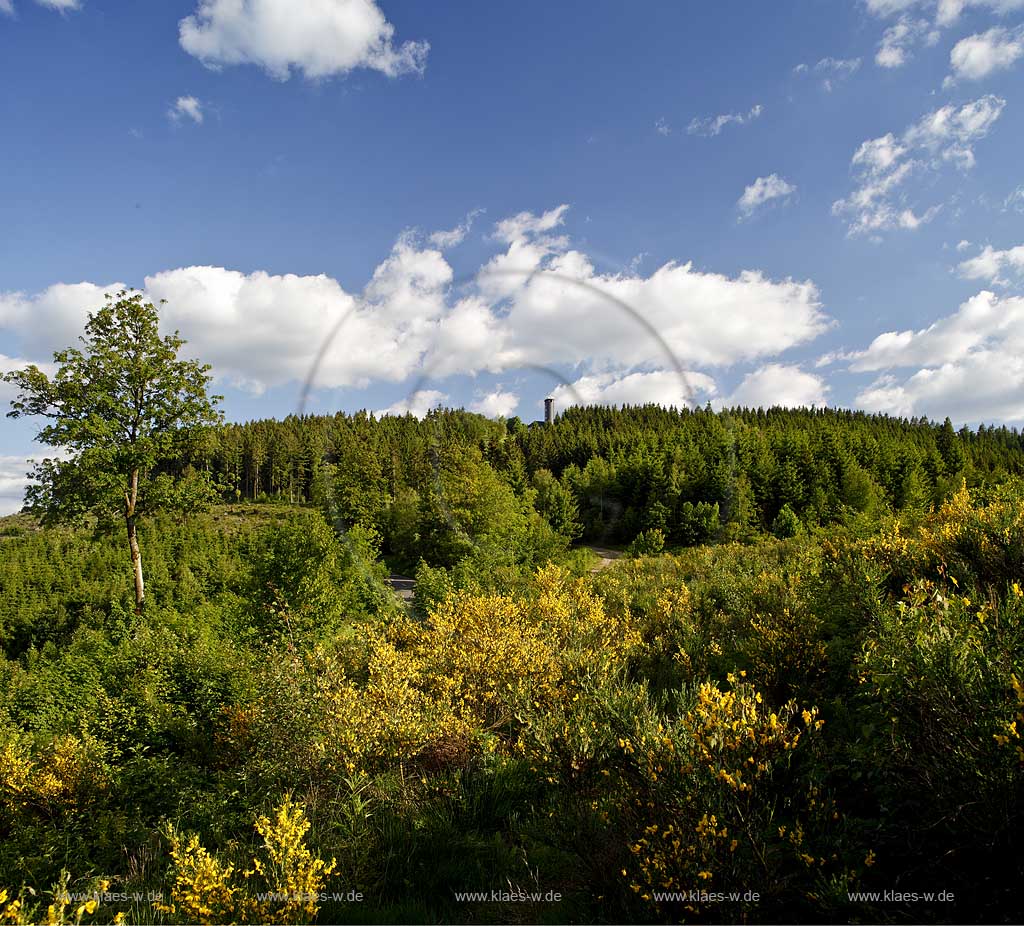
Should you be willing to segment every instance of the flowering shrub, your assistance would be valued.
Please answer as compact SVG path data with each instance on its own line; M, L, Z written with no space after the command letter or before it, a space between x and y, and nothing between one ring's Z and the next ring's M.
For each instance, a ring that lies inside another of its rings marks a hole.
M776 700L783 700L792 694L812 688L824 672L826 661L826 647L821 638L821 619L806 608L784 607L778 610L755 614L750 623L750 634L744 648L754 678L772 693Z
M471 722L477 720L484 726L507 724L511 719L514 705L527 697L547 704L556 700L561 689L562 668L543 626L531 620L525 603L495 596L456 596L443 601L430 615L430 628L414 651L422 661L425 685L435 699L451 704L458 715Z
M960 488L931 515L925 518L919 529L912 536L903 533L899 519L865 544L864 551L868 556L886 565L893 574L892 590L898 592L901 585L916 578L949 575L971 585L1003 588L1020 577L1024 558L1024 490L1012 484L985 493L969 491L964 482Z
M584 678L620 667L639 644L639 636L628 619L608 616L600 599L587 589L585 580L573 580L555 566L538 571L532 598L519 599L490 595L452 594L433 609L426 624L400 617L368 632L356 648L362 655L353 663L350 650L328 654L320 648L266 667L252 703L225 712L219 737L229 755L262 755L283 783L299 773L325 783L359 772L375 772L402 762L466 762L475 731L498 731L509 742L522 722L523 711L550 710L575 693Z
M258 902L256 910L258 920L288 923L310 922L315 919L319 906L317 898L337 864L334 859L328 864L313 855L303 842L310 827L301 806L294 804L289 796L278 808L273 821L265 815L258 818L255 825L264 842L265 859L253 858L253 869L245 871L245 876L260 875L270 891L285 895L283 900Z
M370 634L366 664L357 669L363 679L351 676L352 667L346 653L329 654L319 648L266 667L252 701L224 714L219 739L235 762L242 763L258 787L287 786L299 777L317 785L329 786L356 772L377 771L417 755L436 738L458 735L464 728L449 706L430 697L422 688L421 660L413 652L395 647L379 633Z
M100 798L107 785L107 779L98 755L99 749L95 741L68 735L55 738L38 746L33 745L28 737L10 728L2 728L0 732L0 806L12 816L28 813L38 816L55 817L81 811Z
M78 926L95 915L100 904L95 897L84 900L73 900L69 888L71 875L64 869L58 882L52 886L50 893L53 902L46 905L44 914L42 903L34 901L35 892L30 889L23 889L17 897L12 897L7 889L0 889L0 924L10 924L14 926L34 926L39 923L48 926ZM97 880L86 885L86 889L81 895L93 894L98 897L108 890L110 882ZM113 924L124 923L124 914L114 914Z
M176 830L170 829L169 834L174 881L171 893L172 903L158 907L160 912L171 915L180 914L183 920L205 924L233 920L244 915L241 888L234 883L235 866L223 863L205 849L195 833L183 838Z
M963 488L924 520L918 531L905 535L896 524L885 536L863 543L862 551L891 570L888 585L903 584L877 609L866 629L856 663L859 692L850 702L860 720L861 740L848 748L855 767L872 780L890 816L877 827L888 843L899 846L908 831L920 833L917 851L926 855L954 852L965 867L983 858L987 878L1009 865L1004 877L1017 877L1005 853L988 848L1012 843L1022 812L1020 797L1024 776L1013 739L1021 713L1019 681L1024 655L1024 610L1017 580L1024 562L1024 503L1007 488L976 500Z
M798 801L793 799L786 770L803 737L817 733L823 725L816 708L801 710L791 701L777 711L770 709L752 685L732 674L727 689L706 682L698 686L690 706L673 721L663 718L655 726L619 740L623 758L636 776L626 816L634 821L629 849L633 859L621 872L631 891L657 911L675 908L654 898L657 891L728 890L765 880L757 869L779 853L779 846L789 846L784 854L811 859L814 865L824 865L826 860L807 853ZM775 890L782 886L792 865L783 862L781 871L771 873ZM690 913L700 912L700 904L689 904ZM777 827L779 818L789 821L790 826Z
M1006 721L1002 732L993 735L996 741L1000 746L1011 746L1021 764L1024 765L1024 748L1022 748L1022 738L1021 731L1024 726L1024 686L1014 674L1011 679L1016 698L1016 704L1012 720Z
M241 872L241 881L237 866L223 862L204 848L195 834L184 836L172 828L168 832L174 868L170 904L157 904L157 910L188 922L211 923L236 921L247 922L304 923L315 920L320 906L320 895L337 862L326 863L306 848L305 839L310 827L302 806L287 796L276 810L273 820L265 816L258 817L255 826L263 840L262 855L252 857L252 867Z

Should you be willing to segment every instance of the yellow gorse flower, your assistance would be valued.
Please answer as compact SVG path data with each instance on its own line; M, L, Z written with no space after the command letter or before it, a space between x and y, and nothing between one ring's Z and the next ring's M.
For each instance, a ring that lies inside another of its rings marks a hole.
M287 796L272 817L260 816L254 826L263 839L263 856L253 858L249 869L240 873L234 865L224 863L205 849L194 834L184 837L172 828L169 833L175 873L170 905L157 904L158 911L203 924L235 920L286 923L303 923L315 919L319 909L319 897L327 880L336 868L336 861L327 863L315 856L304 844L310 825L302 807ZM258 875L263 884L259 891L248 880ZM273 900L259 899L259 893L274 896Z

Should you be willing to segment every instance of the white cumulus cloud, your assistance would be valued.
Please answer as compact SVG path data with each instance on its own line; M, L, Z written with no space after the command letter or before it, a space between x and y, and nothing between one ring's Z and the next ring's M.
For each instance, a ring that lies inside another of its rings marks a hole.
M613 406L655 404L680 408L698 402L702 394L709 397L716 394L715 381L706 374L688 370L681 375L675 371L635 372L626 374L600 373L581 377L568 386L560 385L551 393L558 407L580 404Z
M1007 101L991 94L958 107L947 105L925 116L905 133L903 142L911 148L918 148L967 170L975 165L973 145L987 135L1004 110Z
M995 27L983 33L969 36L956 43L950 54L951 75L946 78L945 85L950 86L958 81L983 79L996 71L1011 68L1024 54L1024 27L1011 30L1000 27Z
M277 79L287 80L295 70L312 80L345 74L356 68L369 68L391 76L423 72L430 45L424 41L409 41L397 46L394 41L394 28L373 0L251 0L200 0L197 9L179 23L179 40L183 49L210 67L255 63Z
M25 456L2 455L0 459L0 516L12 514L20 510L23 504L24 494L29 482L27 475L31 465Z
M375 412L378 417L389 416L402 416L410 414L419 419L424 418L431 410L445 405L450 397L445 393L438 390L425 390L421 389L414 394L398 401L386 408Z
M498 388L475 400L469 407L470 411L485 415L491 418L506 418L511 417L519 406L520 398L517 394L505 391L502 387Z
M830 326L813 281L773 280L755 269L728 276L669 261L645 274L636 266L621 272L602 272L563 235L566 206L537 214L521 213L496 224L499 252L471 277L457 282L443 253L405 233L377 268L361 292L348 292L333 277L249 272L214 266L183 267L154 273L145 279L145 293L153 300L166 299L160 315L165 330L178 329L188 342L186 352L211 364L218 383L253 391L305 382L322 347L324 353L313 383L315 388L363 387L373 383L409 381L417 376L437 382L447 376L543 367L578 370L577 377L604 376L597 386L617 397L639 386L678 389L678 377L654 378L650 371L720 367L767 359L815 338ZM123 285L57 284L35 294L0 293L0 331L16 343L19 356L39 360L76 341L88 313L103 304L103 295ZM502 390L487 400L489 409L499 414L512 393ZM704 389L706 373L690 373L690 381Z
M820 376L804 371L795 364L769 363L746 375L732 394L721 403L725 407L741 406L754 408L775 406L794 407L824 406L829 388Z
M1006 212L1011 210L1020 213L1024 213L1024 183L1016 188L1007 196L1002 205L1001 211Z
M0 456L0 516L9 515L20 511L24 503L24 493L32 481L27 477L34 464L45 458L64 458L68 454L56 448L46 448L45 453L37 454L26 453L22 455L9 454Z
M1005 15L1024 9L1024 0L864 0L868 11L882 18L895 18L895 22L887 28L880 42L875 58L876 64L884 68L900 68L910 60L914 47L921 43L932 46L940 41L943 29L953 26L968 7L986 10L997 15ZM961 49L961 53L968 53L969 45Z
M870 411L907 416L924 415L935 418L949 417L962 422L1020 421L1024 416L1024 297L1001 298L985 290L965 301L954 314L939 319L924 329L891 331L878 335L867 348L834 358L849 360L851 372L874 372L880 375L856 395L856 404Z
M266 388L305 379L318 347L327 341L336 325L343 324L343 331L318 370L317 385L325 387L364 386L373 381L401 381L416 367L429 343L438 318L445 311L444 290L451 278L451 269L437 250L419 250L402 238L389 256L379 265L361 296L349 294L330 276L271 275L261 271L249 274L217 267L190 267L156 274L146 278L146 290L154 299L166 299L165 324L188 333L191 351L212 363L219 377L233 385L259 392Z
M1024 244L1004 250L997 250L987 244L980 254L961 263L958 269L961 276L966 279L982 280L994 285L1005 286L1010 285L1009 275L1024 279Z
M983 291L964 302L956 313L941 319L924 329L885 332L874 339L867 349L848 355L853 371L877 371L900 367L926 366L933 367L948 363L958 363L975 354L993 349L1019 352L1024 345L1024 297L1000 298L991 292Z
M939 33L925 20L903 16L893 25L887 28L882 37L874 60L878 66L889 69L902 67L910 60L912 48L920 42L935 44L939 38Z
M461 223L452 229L433 232L428 238L429 243L443 250L456 246L462 243L470 231L476 218L485 213L484 209L478 208L470 211Z
M5 329L19 338L23 352L35 362L48 360L53 351L75 344L81 334L89 312L104 305L104 293L113 294L126 288L123 283L115 283L105 286L85 282L76 284L55 284L32 296L22 292L0 292L0 329Z
M759 208L773 200L784 199L796 192L796 187L774 173L766 177L759 177L751 184L747 186L737 203L738 208L743 216L749 217Z
M41 6L63 12L80 9L81 7L81 0L35 0L36 3ZM0 13L11 15L15 15L15 9L13 0L0 0Z
M894 375L884 375L856 395L856 404L868 411L903 416L927 416L938 420L948 416L960 422L1019 422L1024 419L1024 357L1001 351L980 351L956 363L948 363L921 369L902 381Z
M896 13L900 13L923 4L923 0L865 0L865 5L870 12L878 16L889 16Z
M203 105L195 96L179 96L168 110L168 118L176 124L187 118L197 124L202 124L204 120Z
M936 8L936 21L939 25L948 26L954 24L965 9L972 7L987 10L998 15L1006 15L1024 9L1024 0L938 0Z
M1001 16L1024 8L1024 0L865 0L865 5L869 12L880 17L887 17L915 10L932 15L937 26L946 27L954 24L967 7L984 9Z
M824 57L813 65L801 64L792 69L796 75L805 75L813 72L821 77L822 86L827 92L831 92L837 82L853 75L860 67L862 62L861 58L841 59L830 57Z
M666 263L647 276L635 272L599 273L586 255L559 240L554 243L540 235L513 240L507 251L485 265L479 277L482 291L491 303L507 306L491 338L483 342L479 364L484 368L509 368L524 362L540 364L588 362L609 367L652 365L663 367L675 360L721 366L774 352L815 337L830 324L819 308L817 288L811 282L771 281L758 271L745 271L733 278L697 270L690 264Z
M522 241L528 237L551 231L564 223L565 216L571 206L563 204L538 216L526 211L500 221L496 224L494 234L497 239L511 244Z

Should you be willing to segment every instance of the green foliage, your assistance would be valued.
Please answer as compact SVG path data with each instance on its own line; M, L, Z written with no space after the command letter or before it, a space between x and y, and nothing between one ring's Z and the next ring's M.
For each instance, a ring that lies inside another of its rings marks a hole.
M843 467L840 478L840 502L857 513L874 513L880 504L879 489L869 473L856 462L851 461Z
M771 525L771 533L781 540L791 537L796 537L803 529L803 525L800 521L800 516L786 503L782 506Z
M925 512L955 492L962 477L974 489L1024 472L1021 434L1001 427L957 432L921 419L896 419L832 409L674 410L646 407L568 409L548 428L493 421L461 411L436 410L420 421L411 416L375 418L364 413L255 422L218 429L197 461L223 485L225 499L266 497L316 502L331 523L372 525L382 536L384 553L410 571L421 558L453 566L476 542L480 527L470 508L488 509L479 486L504 483L518 500L530 502L563 537L597 543L627 543L641 530L660 528L671 545L694 545L712 538L750 540L770 529L786 503L806 526L844 525L857 518L877 519L898 511ZM445 518L443 498L453 494L455 517ZM704 524L710 509L717 504L720 526ZM441 526L450 521L459 526L451 531ZM441 540L442 559L433 540Z
M166 465L182 470L202 447L204 429L221 421L207 395L210 367L177 357L185 342L176 334L159 337L157 309L136 293L120 292L87 319L81 348L70 348L53 354L58 370L52 379L34 365L4 376L21 393L11 404L10 417L41 417L50 420L36 435L41 443L70 451L70 458L45 460L33 471L37 484L29 488L29 507L49 523L72 519L88 512L122 516L133 472L162 479L142 480L135 505L139 513L157 510L178 501ZM184 498L192 506L205 493L205 475L191 470Z
M9 417L41 417L50 420L36 435L39 441L71 455L62 459L45 459L34 467L26 505L46 523L73 522L91 514L102 527L121 519L126 526L135 586L136 609L142 609L144 598L143 570L138 540L138 521L142 516L166 509L187 513L205 508L216 495L210 473L189 464L208 447L208 428L221 420L207 391L210 367L177 357L185 342L176 333L160 338L158 311L139 294L121 291L87 319L81 349L71 348L53 354L58 368L52 380L35 365L5 375L4 380L14 384L21 394L12 402Z
M648 530L640 532L627 548L627 554L634 557L653 556L659 554L664 549L665 543L664 535L660 529L653 528Z
M123 559L119 538L75 528L40 529L38 523L24 516L1 521L21 525L17 533L0 539L0 643L7 658L18 658L49 643L60 647L80 625L98 629L121 624L134 604L130 575L117 567ZM150 592L163 606L183 613L207 605L232 614L248 588L256 531L297 511L238 506L198 515L183 523L169 514L159 514L141 526L140 536L148 551Z
M380 542L370 529L357 525L340 538L316 511L291 516L284 522L270 527L254 539L251 590L247 597L254 607L254 625L268 638L284 637L294 642L335 633L346 620L372 609L383 608L388 600L383 590L386 574L376 560Z
M787 503L780 510L772 525L772 533L777 537L781 539L791 538L797 536L803 528L799 517Z
M947 475L955 477L963 470L966 461L966 457L959 438L954 431L951 420L947 417L938 433L936 440L936 448L941 459Z
M676 535L681 542L686 545L695 545L708 542L716 536L719 530L719 508L718 503L699 502L695 505L690 502L684 502L680 507L676 527Z
M420 495L416 490L409 487L401 487L388 507L383 522L383 531L387 538L390 550L398 561L408 564L417 562L420 545L419 527Z
M444 601L454 594L456 587L448 570L441 567L432 567L422 560L415 574L416 582L415 586L414 601L415 608L422 614L428 614Z
M537 495L534 503L538 512L545 517L553 529L570 541L578 539L582 533L583 527L579 520L578 506L571 492L555 479L550 471L542 469L534 474L532 486Z
M0 520L0 885L44 890L67 870L110 879L115 891L163 891L164 902L211 921L250 919L254 884L313 884L338 860L328 891L362 890L364 903L281 909L277 918L322 921L782 922L1007 921L1016 915L1024 854L1024 591L1024 485L1012 477L1012 435L959 436L965 468L953 484L930 425L853 419L845 434L837 417L590 410L543 429L500 426L452 413L425 422L345 420L379 459L384 479L363 498L352 480L344 513L333 506L343 460L325 462L311 438L303 474L280 462L270 428L249 448L279 461L253 469L239 450L238 491L274 494L282 503L232 505L180 521L160 514L143 526L154 606L136 615L128 577L109 568L119 555L112 539L80 529L43 529L27 516ZM572 574L544 560L568 555L549 518L565 501L556 486L576 500L585 529L616 532L630 514L636 552L597 572L593 556L576 550ZM384 587L380 555L414 557L439 545L418 567L414 613L398 608ZM847 891L892 890L953 891L956 903L895 910L891 904L850 901ZM561 893L559 902L525 901L514 908L455 901L455 892L515 888ZM675 901L654 896L658 890L760 891L760 903ZM100 902L95 921L160 921L148 903ZM686 506L708 544L658 554L663 544L682 543L678 517ZM893 493L909 476L934 497L894 512ZM890 432L906 454L874 458L863 445ZM790 512L797 525L784 540L758 533ZM289 481L297 497L317 492L319 508L287 505ZM249 881L233 862L271 858ZM221 914L197 912L223 886ZM525 448L527 481L508 446ZM689 455L677 426L708 459ZM732 527L744 544L720 542ZM637 448L619 445L613 423Z
M730 539L741 539L749 537L756 526L757 514L756 502L750 478L742 472L733 483L730 494L726 501L726 513L725 522L734 536Z
M528 529L529 519L526 506L483 460L478 452L452 449L438 454L434 476L420 502L418 529L421 547L427 559L439 565L451 566L472 553L479 546L492 546L500 549L515 550L521 545Z

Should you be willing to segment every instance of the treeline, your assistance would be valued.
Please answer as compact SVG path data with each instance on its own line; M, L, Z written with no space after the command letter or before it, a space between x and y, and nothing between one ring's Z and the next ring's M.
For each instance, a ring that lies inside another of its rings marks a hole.
M1010 478L998 488L960 489L934 511L784 540L696 547L671 555L621 559L597 575L552 564L526 572L508 594L462 585L446 594L439 568L427 616L407 614L381 586L371 529L354 528L340 538L314 507L241 504L183 518L153 518L147 529L152 594L140 614L115 541L81 530L41 529L27 517L0 520L0 922L18 926L41 923L678 923L1017 922L1024 869L1024 480ZM520 890L559 899L494 905L489 892ZM893 901L893 884L900 894L921 893L914 904Z
M687 545L715 539L740 539L764 532L790 537L806 526L845 522L852 516L934 507L965 479L970 487L992 484L1024 471L1024 439L1016 429L988 427L954 430L952 425L832 409L680 410L646 406L617 408L570 408L550 426L524 424L519 418L496 422L464 411L435 410L419 421L411 416L375 418L367 413L307 416L230 425L215 432L192 465L213 475L225 500L273 499L322 505L337 522L370 526L382 537L385 551L402 559L451 564L460 536L474 542L485 518L471 508L486 501L489 517L529 518L538 512L562 539L627 543L643 532L657 532L669 543Z

